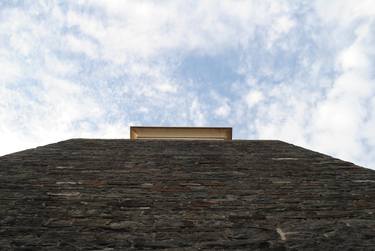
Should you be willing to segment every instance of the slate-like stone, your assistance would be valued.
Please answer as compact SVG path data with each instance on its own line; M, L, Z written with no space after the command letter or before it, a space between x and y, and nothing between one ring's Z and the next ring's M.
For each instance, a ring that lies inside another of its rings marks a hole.
M263 250L375 250L375 172L335 158L279 141L256 141L238 140L222 142L216 141L148 141L73 139L0 157L0 250L120 250L136 249L149 250L200 250L204 249Z

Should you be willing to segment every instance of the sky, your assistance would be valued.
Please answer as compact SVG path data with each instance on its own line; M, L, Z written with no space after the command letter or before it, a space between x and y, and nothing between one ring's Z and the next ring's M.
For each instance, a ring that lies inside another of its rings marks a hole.
M12 1L0 0L0 155L72 138L129 138L129 125L190 126L231 126L235 139L278 139L320 152L370 168L375 169L375 0L348 0L284 1L280 0L228 1L206 0L188 1L184 0L134 1L118 0Z

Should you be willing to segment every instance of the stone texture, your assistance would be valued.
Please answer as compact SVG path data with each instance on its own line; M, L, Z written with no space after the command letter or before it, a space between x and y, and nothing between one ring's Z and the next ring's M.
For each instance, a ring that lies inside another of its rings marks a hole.
M331 157L279 141L146 141L74 139L0 157L0 250L98 250L151 249L182 250L220 249L247 250L375 250L375 172Z

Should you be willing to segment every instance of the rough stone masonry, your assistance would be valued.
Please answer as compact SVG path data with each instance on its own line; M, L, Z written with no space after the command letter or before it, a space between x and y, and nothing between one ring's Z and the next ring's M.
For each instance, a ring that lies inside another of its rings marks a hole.
M328 156L279 141L251 141L245 140L223 141L149 141L73 139L0 157L0 250L7 250L224 250L375 250L375 172Z

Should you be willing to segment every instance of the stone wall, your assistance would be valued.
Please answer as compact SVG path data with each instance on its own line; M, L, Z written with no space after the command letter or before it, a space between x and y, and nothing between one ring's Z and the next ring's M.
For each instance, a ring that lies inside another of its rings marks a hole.
M346 250L350 249L375 250L375 172L331 157L279 141L143 141L74 139L0 157L0 247L4 250L40 250L44 249L85 250L162 249L177 250L223 249L250 250Z

